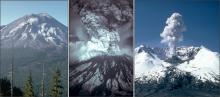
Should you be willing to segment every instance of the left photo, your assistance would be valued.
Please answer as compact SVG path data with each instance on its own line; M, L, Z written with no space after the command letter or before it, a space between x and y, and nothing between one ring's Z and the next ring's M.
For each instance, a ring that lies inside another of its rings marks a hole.
M64 97L68 97L68 32L68 0L60 0L38 1L37 0L31 1L1 1L0 32L1 30L0 37L0 96L3 97Z

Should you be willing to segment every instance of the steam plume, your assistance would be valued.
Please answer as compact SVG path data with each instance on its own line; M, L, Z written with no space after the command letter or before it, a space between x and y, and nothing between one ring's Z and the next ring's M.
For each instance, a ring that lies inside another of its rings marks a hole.
M160 35L163 39L162 38L161 43L166 43L169 47L169 52L168 56L173 56L175 55L175 51L177 42L179 42L183 40L183 38L182 31L183 33L186 29L183 22L182 17L182 15L178 13L173 13L168 19L167 18L166 25L163 31Z

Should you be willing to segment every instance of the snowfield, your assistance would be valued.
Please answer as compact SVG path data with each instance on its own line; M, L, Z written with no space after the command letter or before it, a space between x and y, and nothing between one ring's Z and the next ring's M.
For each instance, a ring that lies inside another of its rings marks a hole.
M219 55L217 52L213 52L203 46L199 47L181 47L177 48L177 57L184 61L182 62L184 63L176 64L172 64L168 62L166 62L166 59L161 59L157 56L162 56L155 53L153 52L153 48L146 47L142 45L135 49L135 78L144 78L145 80L148 79L154 79L159 80L157 79L164 76L166 68L170 66L174 66L181 71L185 72L189 72L194 76L197 78L203 80L201 81L205 81L209 80L215 82L217 81L216 78L219 77ZM166 50L160 49L166 53Z

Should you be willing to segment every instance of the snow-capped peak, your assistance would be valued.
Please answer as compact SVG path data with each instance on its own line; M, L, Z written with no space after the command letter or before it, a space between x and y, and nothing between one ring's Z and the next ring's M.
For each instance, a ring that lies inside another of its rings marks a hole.
M177 47L176 50L176 57L177 57L182 60L184 61L193 59L193 58L197 53L199 51L200 47L188 46L180 46L182 47ZM152 47L143 45L139 45L141 46L136 47L134 51L136 52L134 53L139 53L143 51L145 52L152 53L156 55L162 60L168 59L167 58L167 53L169 49L167 48Z
M158 56L154 54L149 52L141 51L142 52L138 53L135 54L135 78L142 78L144 76L146 77L147 75L147 79L157 79L158 81L158 78L163 77L165 73L166 67L170 66L170 64L166 62L165 62L157 57ZM145 46L140 46L140 47L144 47L145 49ZM139 47L139 51L138 52L142 49L140 48Z
M1 33L2 47L5 48L10 48L11 45L7 45L9 44L13 41L15 47L24 48L28 47L36 49L51 47L65 47L65 46L67 43L67 27L62 24L55 19L53 17L46 13L42 13L38 14L32 14L26 15L18 19L7 25L3 28L1 29Z
M31 24L31 25L38 22L38 18L36 18L32 17L34 18L29 18L27 22Z
M217 52L213 52L203 46L201 46L199 51L198 52L195 56L193 60L186 62L185 62L182 64L178 65L178 69L183 70L189 72L190 72L195 76L199 78L204 81L208 80L215 81L215 78L218 77L220 72L219 71L219 54Z
M219 76L219 55L217 52L213 52L203 46L199 47L195 47L191 46L189 47L183 46L176 49L177 54L176 57L177 58L181 61L177 64L170 63L167 59L171 60L175 60L164 57L166 53L167 49L161 48L155 48L147 47L143 45L139 46L140 47L135 48L135 72L136 78L152 79L156 79L157 80L161 77L163 77L168 67L172 66L179 70L180 71L185 72L189 72L195 77L202 80L203 81L209 80L214 82Z
M54 18L47 13L40 13L36 14L30 14L23 16L28 18L33 17L37 17L50 18Z

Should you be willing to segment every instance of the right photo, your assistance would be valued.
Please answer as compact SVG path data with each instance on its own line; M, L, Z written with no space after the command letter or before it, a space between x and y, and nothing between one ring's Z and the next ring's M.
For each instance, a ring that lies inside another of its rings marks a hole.
M134 60L134 65L135 73L134 82L135 86L134 89L136 97L219 97L220 82L219 61L220 56L219 54L220 50L219 47L220 41L219 36L220 36L219 32L220 22L219 18L220 16L220 8L218 0L156 0L135 0L135 37Z

